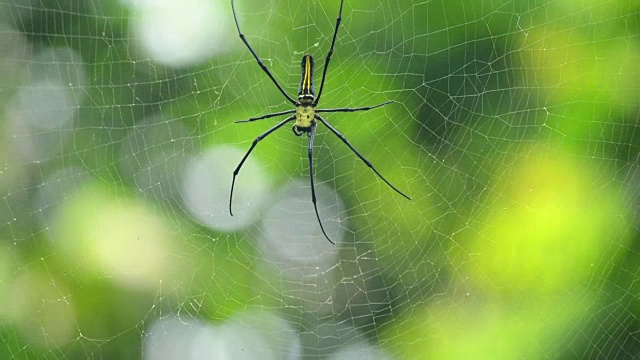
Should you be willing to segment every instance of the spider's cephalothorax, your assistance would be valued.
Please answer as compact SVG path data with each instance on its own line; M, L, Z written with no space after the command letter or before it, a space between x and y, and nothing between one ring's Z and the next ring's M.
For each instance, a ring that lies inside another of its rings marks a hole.
M313 159L313 145L318 121L323 124L347 146L377 175L390 187L399 194L410 200L410 198L395 187L377 171L369 161L355 149L343 135L323 118L319 113L329 113L363 111L367 111L390 104L393 101L388 101L372 106L349 108L316 109L322 94L329 64L333 53L340 24L344 1L341 0L330 49L326 57L319 90L316 97L313 78L314 70L314 63L311 55L304 55L302 59L302 77L299 88L297 101L287 93L278 82L250 45L245 36L241 31L235 11L234 0L230 0L238 35L264 72L271 80L288 102L296 108L255 117L237 122L250 122L285 115L289 116L257 137L249 149L233 172L229 204L229 211L232 216L232 201L235 179L247 158L259 142L273 132L295 119L295 122L292 129L295 135L299 136L306 132L309 136L309 142L307 150L309 165L312 201L317 219L323 234L329 242L334 243L325 232L318 211L314 182Z
M295 119L295 123L292 128L293 132L298 136L299 136L306 132L306 133L310 134L311 127L316 124L315 115L315 106L314 102L315 98L315 92L313 74L314 76L314 64L313 57L307 54L303 56L301 65L302 69L302 75L298 93L298 103L296 104Z

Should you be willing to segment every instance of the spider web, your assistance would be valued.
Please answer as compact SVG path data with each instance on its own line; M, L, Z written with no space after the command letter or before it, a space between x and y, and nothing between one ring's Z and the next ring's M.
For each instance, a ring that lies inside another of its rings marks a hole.
M142 1L0 0L0 359L296 359L300 358L361 359L476 359L480 358L637 359L640 354L639 287L640 113L640 4L633 0L609 1L345 1L343 19L320 108L369 106L393 99L393 104L367 112L324 115L392 183L413 198L409 202L388 187L320 123L314 153L318 207L325 228L337 245L329 244L320 231L311 202L306 136L296 137L285 127L261 141L237 177L233 218L227 213L232 171L257 136L279 121L275 118L243 125L233 121L291 108L238 39L228 0ZM237 0L238 20L250 43L284 88L294 97L300 80L300 59L305 52L315 56L317 90L340 1Z

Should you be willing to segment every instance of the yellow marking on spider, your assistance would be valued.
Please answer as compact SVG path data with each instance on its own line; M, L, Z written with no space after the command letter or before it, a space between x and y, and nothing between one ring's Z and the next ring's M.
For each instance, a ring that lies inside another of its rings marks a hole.
M311 82L311 73L312 75L311 66L311 57L306 55L305 60L305 66L303 83L302 87L304 95L305 94L310 94Z
M308 54L303 56L302 61L302 76L299 88L298 97L298 104L309 105L313 103L315 98L314 79L313 80L314 66L313 57Z
M306 129L311 127L315 122L315 108L311 105L301 105L296 106L295 119L295 125L299 128L304 128Z

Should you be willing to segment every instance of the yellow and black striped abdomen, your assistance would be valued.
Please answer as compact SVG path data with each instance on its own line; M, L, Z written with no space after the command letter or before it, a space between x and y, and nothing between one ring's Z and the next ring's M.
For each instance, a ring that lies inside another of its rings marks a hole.
M302 75L298 93L298 101L303 104L311 104L315 98L314 75L314 64L313 57L308 54L303 56L301 64L302 70Z

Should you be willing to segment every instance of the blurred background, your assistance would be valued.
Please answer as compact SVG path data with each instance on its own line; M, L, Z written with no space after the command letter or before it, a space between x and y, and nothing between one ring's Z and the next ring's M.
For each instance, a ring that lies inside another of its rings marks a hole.
M640 353L640 4L637 0L417 1L347 0L320 108L359 107L391 100L395 103L369 112L329 114L325 116L389 181L413 198L409 202L389 188L333 134L319 125L314 152L319 213L335 247L322 236L311 202L306 136L294 137L287 126L260 142L236 179L233 218L227 213L232 172L255 138L280 119L238 124L234 121L291 108L238 38L229 0L84 0L0 0L0 359L312 359L638 359ZM296 97L303 53L315 56L317 89L340 5L338 0L236 0L237 17L248 40L288 93Z

